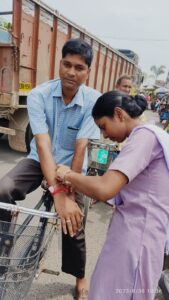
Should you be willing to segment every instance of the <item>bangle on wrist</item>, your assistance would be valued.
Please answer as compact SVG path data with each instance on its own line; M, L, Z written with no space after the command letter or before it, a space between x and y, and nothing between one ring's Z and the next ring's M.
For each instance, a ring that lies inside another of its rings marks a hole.
M69 188L67 187L62 187L64 186L60 187L49 186L48 190L49 190L52 196L53 196L57 194L62 192L67 193L69 192Z

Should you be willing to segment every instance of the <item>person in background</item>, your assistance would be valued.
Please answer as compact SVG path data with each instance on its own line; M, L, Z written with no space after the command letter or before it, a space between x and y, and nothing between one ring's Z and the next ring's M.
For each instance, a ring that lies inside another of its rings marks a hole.
M123 92L129 95L132 88L132 78L130 76L126 75L121 75L123 76L119 77L116 83L116 90L121 91L119 92ZM120 152L121 150L125 144L126 142L125 140L123 143L119 143L118 149L119 149ZM145 120L144 112L140 117L142 122L146 121Z
M129 76L127 75L123 75L119 77L116 83L116 90L118 90L125 93L130 94L130 92L132 88L132 78Z
M84 203L83 196L75 191L70 195L69 190L58 183L55 177L55 168L58 163L62 163L68 166L74 171L85 174L87 167L87 154L86 150L89 139L100 139L100 132L91 115L92 108L100 94L99 92L86 86L85 83L89 75L93 54L91 46L81 39L73 39L66 42L62 49L62 57L59 70L60 78L48 81L38 86L32 90L28 96L28 110L31 127L34 137L31 143L31 151L27 158L19 162L0 182L0 202L15 203L16 200L23 200L27 194L33 191L40 186L43 177L45 177L54 201L55 208L61 219L61 223L64 230L62 242L62 271L72 275L76 277L76 300L87 299L87 285L85 277L86 252L84 231L85 219L81 222L86 204ZM10 221L10 216L1 212L1 219ZM80 228L78 232L76 228Z
M147 103L151 100L151 98L149 94L145 95L145 96Z
M169 148L169 137L163 130L154 125L146 124L142 124L139 117L147 107L146 99L138 95L131 97L129 95L116 91L111 91L100 96L93 108L92 114L96 124L101 130L105 138L108 137L113 141L122 142L127 138L127 142L118 156L111 164L108 171L102 176L84 176L77 173L62 165L58 167L56 174L57 179L66 184L70 184L78 190L90 197L96 198L100 201L104 202L113 197L116 204L116 208L111 220L105 242L92 276L89 292L89 296L88 300L128 300L132 299L139 300L154 300L157 285L162 271L164 250L167 232L169 216L169 203L168 199L169 191L169 153L164 149Z
M129 95L131 91L133 84L131 76L125 75L123 75L119 77L116 83L116 90L123 92ZM145 114L144 113L140 116L140 120L143 122L147 121L146 120ZM120 148L120 150L122 146L121 144Z
M159 112L161 103L160 99L157 98L157 100L154 107L154 112Z

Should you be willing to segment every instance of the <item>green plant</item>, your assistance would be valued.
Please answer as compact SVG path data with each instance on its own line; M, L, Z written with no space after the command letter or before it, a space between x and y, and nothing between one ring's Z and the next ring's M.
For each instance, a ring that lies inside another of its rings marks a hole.
M159 67L158 67L154 65L152 66L151 66L150 70L153 74L150 76L153 77L155 81L156 81L159 76L165 73L166 66L162 65Z

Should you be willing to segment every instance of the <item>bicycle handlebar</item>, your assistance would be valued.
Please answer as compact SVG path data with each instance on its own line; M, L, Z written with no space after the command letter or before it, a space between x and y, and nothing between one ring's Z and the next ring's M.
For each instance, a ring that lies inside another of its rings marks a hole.
M31 215L36 216L47 218L57 219L58 218L58 214L56 213L41 211L34 209L26 208L18 205L3 203L4 202L0 202L0 209L2 209L13 212L20 212Z

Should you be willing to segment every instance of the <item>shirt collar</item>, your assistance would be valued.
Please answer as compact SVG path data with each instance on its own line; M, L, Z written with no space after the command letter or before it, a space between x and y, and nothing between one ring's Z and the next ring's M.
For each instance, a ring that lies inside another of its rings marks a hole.
M72 100L69 104L68 107L71 107L75 105L78 105L82 107L84 106L83 93L83 85L84 87L83 83L79 88L76 94ZM57 84L54 89L53 94L54 97L58 97L62 98L62 89L61 80L58 80Z
M53 96L56 97L61 97L62 99L62 93L61 80L57 80L56 85L54 87L53 92Z

